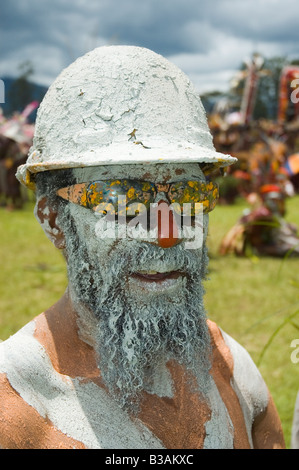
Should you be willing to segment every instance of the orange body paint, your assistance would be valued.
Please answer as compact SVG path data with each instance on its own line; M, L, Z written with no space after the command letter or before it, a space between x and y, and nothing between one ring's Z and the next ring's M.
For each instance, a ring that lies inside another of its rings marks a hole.
M169 210L169 205L164 201L160 201L158 204L157 217L158 215L158 243L160 247L165 248L169 248L176 245L179 240L179 233L177 225L175 219L171 210Z

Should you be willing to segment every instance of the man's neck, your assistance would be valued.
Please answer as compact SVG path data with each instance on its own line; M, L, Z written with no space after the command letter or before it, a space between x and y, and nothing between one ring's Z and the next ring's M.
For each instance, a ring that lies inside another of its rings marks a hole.
M45 348L56 370L61 373L73 377L95 377L99 375L99 370L97 366L96 353L92 332L92 328L88 318L83 321L82 316L78 315L76 308L67 290L60 300L41 315L36 318L36 337Z

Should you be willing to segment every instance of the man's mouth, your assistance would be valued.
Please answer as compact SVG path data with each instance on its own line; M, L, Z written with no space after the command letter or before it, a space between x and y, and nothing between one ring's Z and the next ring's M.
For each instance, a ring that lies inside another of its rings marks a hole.
M134 284L138 289L152 290L156 290L167 289L172 288L177 286L177 283L182 281L185 276L184 272L178 271L168 271L162 272L150 270L144 270L135 272L130 275L131 284L132 288Z
M136 272L131 274L132 277L145 282L161 282L167 280L174 280L184 275L182 272L178 271L158 272L159 271L149 270L141 270L143 271Z

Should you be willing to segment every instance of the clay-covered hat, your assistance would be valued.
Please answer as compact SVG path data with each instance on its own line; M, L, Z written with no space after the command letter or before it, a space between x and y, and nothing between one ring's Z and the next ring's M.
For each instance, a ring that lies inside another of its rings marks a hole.
M215 151L205 112L198 93L186 75L176 66L163 57L148 49L134 46L106 46L97 48L78 59L61 73L48 90L38 110L33 143L26 164L18 168L17 177L24 184L33 188L34 173L49 170L103 165L140 163L144 164L177 162L182 163L187 162L210 163L216 166L226 167L237 160L233 157Z

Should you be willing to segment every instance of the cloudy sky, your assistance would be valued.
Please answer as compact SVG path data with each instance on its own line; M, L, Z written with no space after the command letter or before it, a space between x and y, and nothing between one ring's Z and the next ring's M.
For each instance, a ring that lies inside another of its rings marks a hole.
M0 77L18 76L20 64L27 60L31 61L34 68L33 81L48 86L60 72L64 68L79 56L98 46L110 44L130 44L147 47L165 56L183 69L193 81L200 93L215 90L227 90L230 80L244 59L250 56L255 50L267 57L280 56L299 57L299 7L298 0L8 0L2 0L0 10Z

